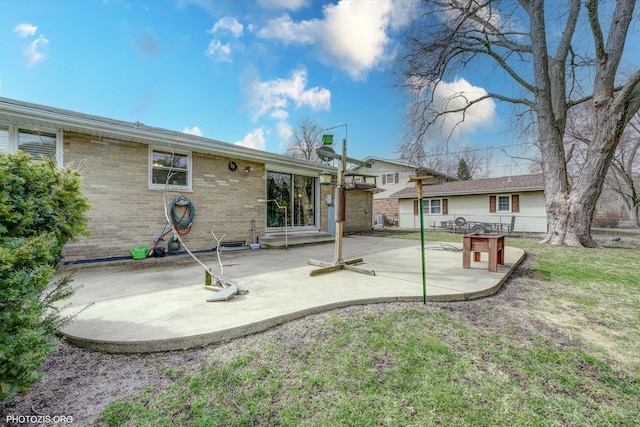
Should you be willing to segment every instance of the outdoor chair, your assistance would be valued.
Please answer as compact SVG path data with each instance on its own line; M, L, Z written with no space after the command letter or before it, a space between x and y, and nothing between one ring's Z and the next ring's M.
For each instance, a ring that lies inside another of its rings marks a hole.
M512 215L510 223L507 223L501 224L501 233L502 231L502 230L506 230L506 234L510 234L514 229L515 221L516 217Z

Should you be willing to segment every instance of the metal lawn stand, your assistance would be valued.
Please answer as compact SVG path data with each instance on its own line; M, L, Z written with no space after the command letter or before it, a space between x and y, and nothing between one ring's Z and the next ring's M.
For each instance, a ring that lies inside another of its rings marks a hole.
M346 200L345 172L347 159L347 131L346 129L342 147L342 155L333 155L334 158L340 158L340 164L338 180L338 185L335 190L334 197L336 205L335 214L335 255L332 262L328 262L310 259L307 263L313 265L321 267L310 272L311 277L340 270L347 270L359 273L375 276L374 270L358 267L354 265L363 262L363 258L357 258L349 260L344 260L342 256L342 244L345 206ZM344 126L347 130L347 125L345 124L326 129L329 130ZM354 161L354 163L365 164L362 162Z

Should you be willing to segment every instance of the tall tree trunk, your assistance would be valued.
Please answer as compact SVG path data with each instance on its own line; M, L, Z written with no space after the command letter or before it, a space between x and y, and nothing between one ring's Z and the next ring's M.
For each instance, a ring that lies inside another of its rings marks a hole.
M590 231L595 211L597 200L600 194L617 145L620 139L626 122L622 116L623 112L611 93L609 99L600 98L594 109L595 132L584 163L576 181L572 183L570 191L553 192L554 186L546 184L547 194L547 210L549 221L549 229L545 242L553 244L564 244L572 246L597 247L596 242L592 239Z
M548 72L541 68L545 62L533 63L538 93L536 94L540 145L544 160L545 192L549 225L547 236L544 241L552 244L591 247L597 246L590 233L597 200L601 192L605 178L623 131L630 118L629 99L636 83L629 84L615 96L614 83L624 44L626 33L635 4L634 0L621 0L617 4L606 44L598 21L597 0L589 0L586 4L592 31L595 39L596 63L593 98L594 133L584 164L576 181L569 186L564 158L560 159L564 129L560 129L566 119L566 111L555 109L548 115L544 109L550 107L545 100L546 94L539 89L549 83L553 100L564 90L564 82L559 79L552 67ZM543 1L531 1L530 15L532 19L532 46L541 45L544 41L536 32L544 29ZM559 57L549 63L557 66L563 58ZM543 56L535 55L539 60Z
M565 85L564 73L556 71L558 67L558 62L563 63L562 59L555 61L548 56L544 17L544 0L537 0L528 2L527 7L531 22L530 34L532 45L533 56L537 59L533 64L536 91L535 96L537 119L538 141L542 156L546 206L548 221L548 234L544 242L554 244L562 244L568 241L576 241L576 236L570 234L576 223L584 220L576 218L571 214L570 195L570 187L567 171L563 141L564 127L566 120L566 110L557 106L564 103Z

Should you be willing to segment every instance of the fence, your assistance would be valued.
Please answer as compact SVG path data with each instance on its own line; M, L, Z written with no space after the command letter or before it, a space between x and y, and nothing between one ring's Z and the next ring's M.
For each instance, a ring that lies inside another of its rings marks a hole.
M458 214L440 215L424 215L424 227L436 230L443 230L443 222L454 221L458 218L462 217L466 224L485 223L511 225L512 215L475 215L471 214L457 213ZM545 233L547 230L547 218L543 215L538 216L528 215L515 215L514 231L522 233ZM399 213L399 224L401 228L416 229L420 229L420 217L411 213ZM462 230L466 229L463 226Z
M459 214L439 215L424 215L424 227L432 229L441 229L441 223L444 221L454 221L457 217L462 217L469 223L480 222L510 224L512 215L471 215L460 213ZM389 214L379 214L374 217L374 226L399 227L405 229L412 229L416 230L420 228L420 217L411 213L391 213ZM529 233L546 233L547 229L547 217L543 215L516 215L514 230L516 232ZM613 229L614 228L629 229L640 228L640 223L627 217L607 217L595 217L592 224L593 228Z
M592 225L595 228L620 228L624 229L631 228L640 228L640 221L636 220L629 219L628 217L610 217L598 217L594 218Z

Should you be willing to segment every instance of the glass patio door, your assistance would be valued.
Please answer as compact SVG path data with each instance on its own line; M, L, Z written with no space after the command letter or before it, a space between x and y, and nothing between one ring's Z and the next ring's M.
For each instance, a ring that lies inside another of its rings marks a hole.
M294 226L315 226L315 178L303 176L294 176L294 201L293 205L294 221Z
M316 181L314 177L308 177L276 172L267 172L267 201L267 229L285 228L285 222L287 227L311 227L316 225L316 188Z
M291 198L292 176L288 174L273 172L267 172L267 228L285 228L285 220L287 226L291 226L291 215L289 211L291 208Z

